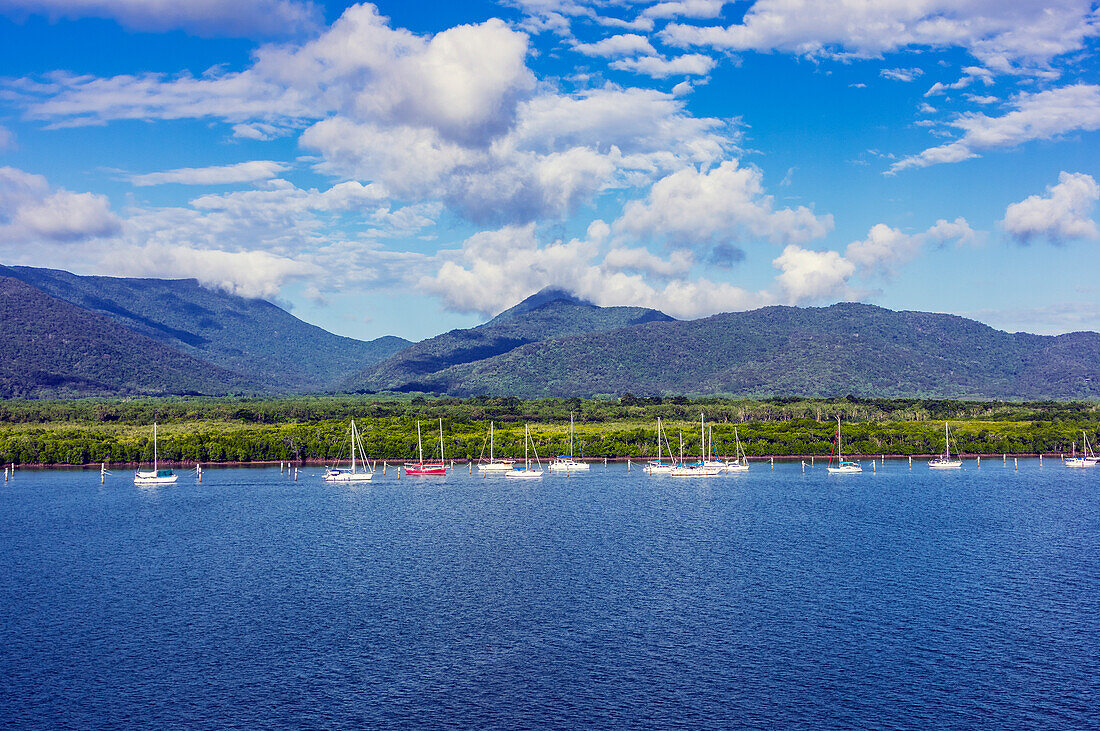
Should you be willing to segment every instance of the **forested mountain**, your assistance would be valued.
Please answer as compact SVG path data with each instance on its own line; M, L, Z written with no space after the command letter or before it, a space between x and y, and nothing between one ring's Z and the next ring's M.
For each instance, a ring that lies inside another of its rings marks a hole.
M407 340L389 336L366 342L338 336L302 321L273 304L262 299L248 299L201 286L195 279L174 280L80 276L59 270L0 266L0 276L13 277L57 299L109 318L129 330L152 339L169 348L241 375L242 380L262 385L267 391L283 393L328 390L341 380L411 344Z
M221 394L259 392L257 384L240 375L178 352L144 335L131 331L111 319L50 296L35 288L11 277L0 277L0 397L78 396L105 395Z
M393 337L364 342L334 335L300 320L267 301L247 299L204 288L195 281L76 276L62 271L0 266L0 397L154 394L278 394L331 392L425 391L457 395L562 396L705 394L1040 399L1100 399L1100 333L1080 332L1055 337L1003 332L959 316L895 311L850 302L823 308L769 307L749 312L727 313L692 321L677 321L656 310L631 307L599 307L559 290L543 290L476 328L452 331L416 344Z
M961 398L1100 398L1100 334L1091 332L1054 336L1006 333L962 317L920 312L897 312L869 305L846 303L824 308L769 307L749 312L725 313L694 321L657 321L600 333L546 339L517 347L502 354L452 366L416 379L418 389L462 395L574 396L631 393L637 395L689 393L891 396L927 396Z
M498 356L529 343L593 333L600 333L624 327L652 322L669 322L672 318L656 310L636 307L599 307L561 290L547 289L537 293L478 327L454 330L412 345L345 382L346 390L423 390L420 382L435 383L433 376L450 368Z

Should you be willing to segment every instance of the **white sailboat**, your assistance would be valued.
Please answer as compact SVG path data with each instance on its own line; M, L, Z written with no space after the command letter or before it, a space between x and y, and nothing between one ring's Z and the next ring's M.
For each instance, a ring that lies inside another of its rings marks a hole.
M150 471L136 471L134 479L135 485L147 485L168 484L175 483L179 477L170 469L158 469L157 423L154 423L154 452L153 469Z
M1075 445L1072 457L1064 459L1065 466L1079 468L1095 466L1100 459L1096 455L1092 453L1091 446L1088 441L1086 432L1082 429L1083 445L1083 454L1080 458L1076 456Z
M529 427L525 424L525 466L522 468L514 468L505 473L505 476L509 478L526 479L534 479L543 477L543 471L537 454L529 435ZM532 451L535 451L536 462L539 467L531 470L529 456L529 446Z
M952 460L950 453L950 440L948 424L945 421L945 454L930 460L928 464L931 469L959 469L962 465L961 459Z
M661 459L661 447L663 440L667 448L668 447L667 440L663 433L661 418L657 417L657 440L658 452L657 459L648 461L643 467L643 471L648 474L667 474L673 469L675 465L671 463L664 463ZM671 448L668 448L668 452L670 459L672 458Z
M588 463L578 462L573 457L574 433L574 421L572 411L570 417L570 434L569 455L559 455L549 466L550 472L559 471L567 472L586 471L590 471L590 466Z
M839 416L837 416L837 433L836 440L837 466L832 466L832 458L830 454L830 461L827 467L828 473L837 474L862 473L862 468L858 462L850 461L845 461L842 456L841 431L841 421Z
M683 445L681 433L681 463L668 472L671 477L688 477L715 476L721 474L722 468L707 464L706 457L706 430L704 417L701 413L701 445L700 462L688 465L683 462Z
M495 436L494 433L494 423L491 421L490 428L489 443L490 457L488 462L479 461L478 467L479 471L494 472L505 472L512 469L514 464L514 460L496 459L494 453Z
M351 448L351 464L350 469L328 468L323 475L324 482L360 482L372 480L373 471L366 459L359 433L353 419L349 427ZM357 448L360 463L364 469L359 471L357 463Z
M727 472L741 472L748 471L749 465L745 451L739 439L737 428L735 427L736 453L736 459L726 463L726 468Z

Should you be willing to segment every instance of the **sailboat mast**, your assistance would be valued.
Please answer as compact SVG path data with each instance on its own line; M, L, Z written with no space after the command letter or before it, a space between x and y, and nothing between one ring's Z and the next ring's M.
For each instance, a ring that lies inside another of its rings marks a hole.
M444 453L444 446L442 424L442 420L440 417L439 422L440 446L441 452L440 457L440 461L442 464L445 460Z
M421 435L421 426L419 421L417 422L418 432L418 445L419 460L422 464L423 462L422 442Z
M529 468L529 453L528 451L530 438L529 437L529 426L525 424L525 469Z
M356 443L357 437L355 423L353 419L351 422L351 470L354 474L356 465Z
M837 434L837 450L838 464L842 462L842 454L841 431L841 421L839 415L837 418L838 425Z
M494 440L494 424L495 423L491 422L490 445L490 464L494 463L494 446L493 448Z
M573 414L571 411L570 418L571 419L570 426L570 440L569 455L572 460L574 453L573 443L574 439L574 423Z
M701 463L705 461L706 457L705 453L706 449L706 439L705 422L703 413L701 411L701 452L700 461Z
M657 417L657 443L658 449L657 462L661 462L661 424L660 417Z
M948 426L947 422L945 422L945 438L946 460L950 462L950 446Z

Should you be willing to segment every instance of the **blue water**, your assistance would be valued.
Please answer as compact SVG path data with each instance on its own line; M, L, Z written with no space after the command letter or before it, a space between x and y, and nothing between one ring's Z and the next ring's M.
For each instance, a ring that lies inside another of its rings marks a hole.
M444 479L380 477L367 487L326 486L307 468L295 484L275 468L207 469L201 485L185 474L176 485L137 489L123 473L100 485L97 471L21 471L0 489L0 719L32 728L174 727L443 728L1100 728L1100 469L1072 471L1055 463L985 461L958 473L931 473L924 464L889 463L877 472L839 476L793 464L755 464L749 473L708 479L651 478L619 466L535 483L452 474Z

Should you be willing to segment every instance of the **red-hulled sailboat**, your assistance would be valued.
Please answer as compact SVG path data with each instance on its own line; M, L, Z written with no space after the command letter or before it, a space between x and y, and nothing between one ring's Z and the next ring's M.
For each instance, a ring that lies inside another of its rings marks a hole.
M419 461L405 463L404 467L406 475L446 475L446 466L444 460L444 448L442 426L442 418L439 422L440 444L440 458L438 462L425 462L423 458L423 451L422 447L420 422L417 423L418 433L418 445Z

